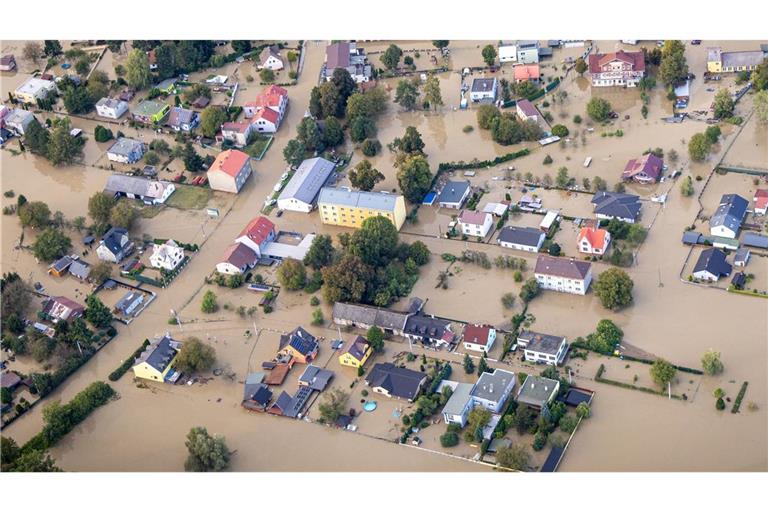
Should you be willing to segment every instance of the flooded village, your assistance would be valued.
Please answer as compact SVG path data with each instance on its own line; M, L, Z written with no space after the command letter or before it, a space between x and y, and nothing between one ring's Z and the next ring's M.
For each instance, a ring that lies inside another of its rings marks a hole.
M768 41L695 41L511 40L497 41L0 41L0 185L2 196L2 438L19 446L19 457L47 454L63 471L200 471L192 449L198 437L218 446L220 460L206 470L255 471L768 471L768 399L766 326L768 280Z

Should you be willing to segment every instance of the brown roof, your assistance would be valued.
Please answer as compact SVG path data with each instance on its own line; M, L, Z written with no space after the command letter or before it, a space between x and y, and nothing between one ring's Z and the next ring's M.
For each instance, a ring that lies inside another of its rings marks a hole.
M331 71L337 68L345 68L349 66L350 62L350 47L349 43L335 43L326 47L326 68Z
M244 267L253 265L257 259L256 255L253 250L241 243L238 243L228 246L223 255L222 262L227 262L238 268L242 269Z
M613 61L618 60L632 65L632 69L635 71L643 71L645 68L644 52L625 52L622 50L604 54L593 54L589 55L589 73L600 73L603 66Z
M591 268L591 263L568 258L558 258L544 255L540 255L537 259L535 270L535 274L540 274L557 276L572 279L583 279L587 275Z
M516 106L523 112L526 117L538 116L540 114L536 108L530 101L526 99L522 99L517 102Z
M484 212L480 212L468 210L463 210L459 217L459 221L464 224L469 224L482 226L485 224L486 220L490 213Z
M281 385L284 381L287 375L290 370L289 364L284 363L280 363L275 366L265 378L263 382L268 385Z

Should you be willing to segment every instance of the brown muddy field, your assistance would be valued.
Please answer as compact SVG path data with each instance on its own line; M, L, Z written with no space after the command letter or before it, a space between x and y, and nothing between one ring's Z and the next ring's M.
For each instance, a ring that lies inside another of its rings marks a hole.
M392 411L404 404L377 397L382 409L360 419L358 433L341 432L310 423L245 412L239 406L244 375L276 352L278 335L300 324L322 337L319 361L338 373L334 384L352 391L350 406L358 406L363 387L347 369L341 369L327 341L338 334L330 324L331 306L323 304L325 326L309 326L312 312L307 294L281 292L274 313L241 320L232 309L256 304L259 297L244 290L216 289L220 305L232 305L210 316L199 313L204 284L223 250L258 211L285 167L281 153L304 114L323 61L325 42L307 42L304 66L297 85L289 87L290 105L286 118L264 159L254 163L254 174L240 195L214 194L209 205L219 208L223 216L210 221L201 210L163 209L157 216L142 219L132 234L175 238L202 246L181 274L130 326L118 325L119 335L44 401L68 400L93 380L103 380L145 339L168 331L180 338L195 335L211 342L217 350L217 367L235 375L191 386L136 386L129 373L114 385L121 398L95 412L51 451L61 467L71 471L179 471L185 458L184 435L195 424L226 436L236 471L403 471L485 471L489 467L389 442L393 437ZM649 385L647 366L590 356L586 361L574 360L575 384L596 390L592 418L582 424L561 465L561 471L764 471L768 469L767 301L686 284L679 277L689 248L679 243L683 230L692 223L700 207L696 197L682 197L675 181L651 187L627 187L644 197L669 191L666 205L644 202L643 225L653 224L630 272L635 284L633 306L616 314L605 310L592 292L583 297L544 291L528 308L535 318L532 328L573 338L590 333L601 318L611 318L624 330L627 343L684 366L699 367L701 354L710 347L722 351L725 373L716 377L696 377L692 383L681 373L672 388L691 397L687 403L598 383L592 380L601 361L612 379ZM541 148L529 143L531 155L513 162L516 171L553 175L564 165L580 184L583 177L602 176L612 188L627 160L650 148L675 149L681 157L674 167L705 180L695 183L697 195L714 165L727 150L726 162L767 166L766 129L750 119L741 130L724 128L725 139L702 165L688 162L685 141L706 127L696 120L672 125L659 120L671 112L661 92L653 94L647 120L641 117L639 91L592 91L585 79L568 74L560 88L569 95L549 108L555 118L571 128L571 142ZM520 291L511 271L454 263L447 291L435 288L438 273L449 265L438 257L443 252L458 254L468 247L495 255L525 256L499 247L437 238L451 216L423 206L418 224L404 226L403 240L423 240L434 254L411 295L429 299L426 312L462 321L491 322L503 328L521 306L506 311L499 302L503 293ZM440 162L489 158L522 148L497 146L477 125L474 112L458 110L461 67L482 65L480 48L491 41L452 41L450 71L440 75L445 108L437 112L403 112L393 103L378 123L378 136L385 150L371 161L387 178L376 190L390 190L397 186L393 159L385 146L412 124L421 132L433 170ZM90 138L82 165L56 169L28 153L14 156L15 141L0 152L0 187L48 204L70 219L87 213L87 198L103 187L109 172L94 167L107 149ZM15 271L31 282L41 281L48 291L83 298L84 287L70 278L55 279L27 251L15 249L22 231L15 216L2 219L1 272ZM585 118L585 105L593 93L607 97L622 116L609 127L572 124L575 113ZM700 201L710 213L721 193L738 192L751 199L752 180L737 175L713 176ZM488 184L490 191L479 203L520 195L519 182L494 180L507 166L478 170L472 184ZM316 214L287 213L275 221L279 229L337 234L345 229L324 227ZM582 196L543 190L546 206L575 216L591 213ZM23 42L2 42L2 53L15 52L21 71L0 76L2 99L36 67L20 58ZM42 421L40 405L2 431L22 444L40 430ZM686 48L691 71L702 76L708 45L720 44L728 50L754 48L758 42L708 42ZM743 380L750 382L740 415L715 411L712 390L721 386L733 401ZM562 59L583 53L583 48L556 50L544 73L560 74ZM221 70L205 70L196 79L215 73L243 76L254 73L251 63L232 64ZM699 78L693 88L693 104L706 108L714 95ZM565 222L557 240L568 255L575 253L575 231ZM439 450L440 424L424 431L424 449ZM262 90L255 81L238 93L236 104L244 103ZM408 345L394 340L379 360L389 360ZM462 441L451 454L471 459L477 450ZM98 67L106 71L125 57L107 52ZM298 365L289 375L285 388L292 392L302 368ZM72 124L92 134L96 122L77 118ZM510 217L509 224L532 225L538 216ZM171 309L181 312L182 327L166 324ZM749 95L736 108L745 119L752 108ZM402 42L400 47L427 50L430 42ZM623 130L623 137L600 137L601 130ZM608 52L621 43L600 41L596 46ZM768 279L762 263L755 266L756 280ZM431 68L426 52L416 62L419 69ZM364 43L369 51L384 50L386 43ZM34 230L24 231L24 246L34 241ZM442 352L437 357L460 361L461 355ZM363 156L348 144L355 165ZM549 167L540 164L547 153L555 160ZM526 278L532 276L534 259L529 257ZM581 164L588 155L594 159L589 169ZM274 281L273 270L265 270L266 280ZM383 85L393 89L397 81L385 80ZM497 74L512 73L505 64ZM316 417L316 402L308 415ZM595 274L609 267L598 264ZM16 200L3 198L3 206Z

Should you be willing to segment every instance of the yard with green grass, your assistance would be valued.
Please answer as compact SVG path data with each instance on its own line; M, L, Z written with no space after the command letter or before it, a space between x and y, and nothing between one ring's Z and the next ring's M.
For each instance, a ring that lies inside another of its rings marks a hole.
M169 197L165 204L170 207L182 209L201 209L206 207L212 196L214 191L207 187L176 184L176 191Z

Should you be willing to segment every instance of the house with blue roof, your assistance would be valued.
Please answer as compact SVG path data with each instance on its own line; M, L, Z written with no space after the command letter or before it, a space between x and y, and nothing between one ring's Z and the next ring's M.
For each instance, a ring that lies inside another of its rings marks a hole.
M710 219L710 235L729 238L736 238L746 215L749 202L744 198L736 194L724 194L721 199L717 209Z
M437 199L439 207L443 208L460 209L469 196L471 191L471 183L466 179L465 181L448 181L444 186L440 192Z
M721 277L731 275L732 267L726 260L726 254L722 250L715 248L703 250L696 263L692 274L695 279L716 282Z

